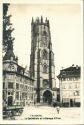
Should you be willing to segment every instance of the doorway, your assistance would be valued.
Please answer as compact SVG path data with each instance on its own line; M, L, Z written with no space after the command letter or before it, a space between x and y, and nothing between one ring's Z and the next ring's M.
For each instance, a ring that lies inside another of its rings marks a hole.
M52 95L51 91L47 90L43 93L43 102L49 104L51 104L52 100Z
M13 98L14 97L10 96L8 98L8 106L12 106L13 104Z
M74 103L72 98L71 100L70 98L70 106L73 107L73 103Z

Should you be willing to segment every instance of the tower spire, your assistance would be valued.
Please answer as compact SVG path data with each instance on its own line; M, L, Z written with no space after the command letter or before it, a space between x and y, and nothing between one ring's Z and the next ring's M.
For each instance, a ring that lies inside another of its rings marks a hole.
M56 80L55 82L55 71L52 70L56 67L54 67L54 55L52 49L51 38L50 33L50 29L48 25L49 20L46 18L45 22L43 22L43 18L41 15L40 22L39 24L38 22L38 18L36 18L35 25L33 28L32 32L31 33L32 40L31 41L31 46L32 50L31 48L30 63L30 71L31 77L35 78L35 98L38 103L42 102L51 104L52 100L52 99L56 98L55 90L54 92L53 89L53 88L57 87L55 85ZM47 88L50 90L49 92L47 89ZM49 97L46 95L50 95L50 97ZM54 93L53 95L51 94Z
M41 23L43 23L43 17L41 15Z

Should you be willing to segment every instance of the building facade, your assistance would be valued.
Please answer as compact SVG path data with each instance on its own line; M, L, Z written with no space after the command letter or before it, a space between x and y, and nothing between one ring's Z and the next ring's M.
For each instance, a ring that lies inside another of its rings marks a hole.
M6 53L3 58L3 107L13 106L15 105L22 106L29 105L34 102L34 84L33 86L34 80L30 78L30 75L27 69L22 67L23 66L18 65L18 60L15 56L13 52L13 50L11 47Z
M35 94L35 101L39 103L39 102L48 103L50 104L54 98L55 100L56 98L56 88L55 73L54 56L54 54L52 50L52 46L51 39L50 29L49 20L48 21L46 17L46 19L44 22L42 16L41 19L38 18L34 21L32 17L31 28L31 47L30 64L30 75L32 79L32 76L35 80L34 84Z
M72 65L72 66L65 69L60 70L60 74L58 75L60 90L60 101L63 107L64 106L69 106L73 107L76 106L80 106L80 85L81 87L80 77L81 73L80 75L80 70L81 70L79 66L76 66Z

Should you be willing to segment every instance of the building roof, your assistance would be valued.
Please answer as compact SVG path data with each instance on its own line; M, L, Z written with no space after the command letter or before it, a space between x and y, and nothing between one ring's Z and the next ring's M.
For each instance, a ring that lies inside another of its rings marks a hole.
M81 73L80 69L81 71L81 67L77 65L75 66L73 66L73 65L69 67L64 69L60 70L60 74L56 77L58 77L58 79L61 78L65 77L63 78L70 77L80 77L80 71Z
M17 71L19 73L24 74L25 68L19 65L18 64Z
M22 66L18 65L16 62L17 66L17 70L11 71L13 70L3 70L4 75L6 73L11 73L19 75L27 78L31 80L35 80L32 78L30 78L30 73L27 69ZM11 64L13 64L14 63L15 65L15 62L13 61L8 62ZM6 63L6 62L5 61L5 63Z
M47 16L44 22L42 15L40 19L38 16L35 20L35 22L32 16L32 20L31 24L36 25L40 25L38 24L42 25L46 25L49 26L49 19L48 21Z

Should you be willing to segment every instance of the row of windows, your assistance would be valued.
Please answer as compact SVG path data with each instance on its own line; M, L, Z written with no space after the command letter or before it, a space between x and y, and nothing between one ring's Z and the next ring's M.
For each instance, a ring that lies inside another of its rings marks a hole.
M16 80L26 84L30 83L31 82L27 80L29 79L25 79L21 77L16 77Z
M75 78L76 77L72 78L74 77L70 78L63 78L60 80L65 81L78 81L79 79L79 77Z
M23 77L18 77L12 74L11 74L7 76L7 79L11 80L9 79L14 80L16 79L16 81L21 82L26 84L30 83L30 80L22 78Z
M13 92L10 92L9 90L8 95L13 95Z
M17 83L16 84L16 89L19 90L20 89L26 91L28 90L33 91L33 87L25 85L25 86L21 84Z
M49 59L49 53L45 48L43 51L42 49L41 57L42 59L47 60ZM52 51L51 53L51 59L53 60L54 59L54 55ZM38 51L37 54L38 56Z
M26 95L28 94L24 92L21 94L18 92L16 92L16 99L19 100L23 100L23 99L27 100L29 98L33 99L33 94L29 95L30 94Z
M74 89L72 88L76 89L80 87L80 85L78 84L72 84L74 85L68 84L70 85L63 84L62 87L64 89Z
M73 92L65 91L67 92L63 92L62 95L63 96L67 97L72 96L80 96L80 91L71 91Z
M27 102L24 101L20 102L16 102L16 105L20 105L24 106L30 104L28 103L33 103L31 102Z
M41 70L42 73L49 73L49 66L45 62L44 65L42 65ZM56 69L52 68L52 71L54 73L54 70ZM35 67L36 68L36 67ZM37 69L36 70L37 70Z
M38 30L35 28L37 33L38 32L38 36L41 33L42 36L47 36L48 35L48 27L44 25L41 25L41 27L39 26L39 30ZM39 32L38 31L39 31Z
M44 25L40 25L39 27L39 31L45 31L45 29L48 33L48 27L47 26L43 24Z
M42 67L42 72L44 73L48 73L49 71L49 66L45 63ZM53 67L52 72L54 72L54 68Z
M7 79L15 79L15 75L11 74L9 75L7 75Z
M19 90L20 89L26 91L28 90L33 91L33 88L31 86L27 86L17 83L16 84L16 89ZM13 89L14 87L14 83L13 82L9 82L8 85L8 89ZM5 87L5 83L3 83L3 90Z
M49 54L46 49L44 49L41 54L41 59L48 60L49 58ZM38 53L37 51L37 55L38 57Z

